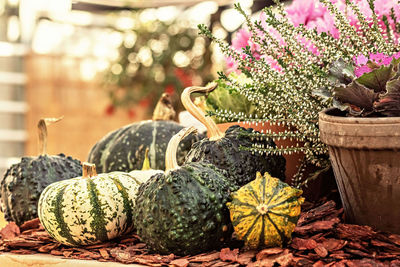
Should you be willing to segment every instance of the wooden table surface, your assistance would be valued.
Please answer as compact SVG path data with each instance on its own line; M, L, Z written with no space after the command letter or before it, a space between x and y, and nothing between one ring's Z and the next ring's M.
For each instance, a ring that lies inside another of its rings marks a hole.
M133 264L128 265L120 263L112 262L101 262L93 260L85 260L67 259L60 257L46 254L21 255L8 253L4 253L0 255L0 266L9 267L49 267L51 266L62 267L122 267L126 266L133 267L143 267L143 265Z

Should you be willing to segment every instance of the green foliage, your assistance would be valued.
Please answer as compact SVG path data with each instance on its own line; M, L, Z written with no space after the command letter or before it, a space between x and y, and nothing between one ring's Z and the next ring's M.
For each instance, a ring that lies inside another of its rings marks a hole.
M238 82L243 87L250 88L251 86L252 80L248 78L243 74L238 75L233 72L227 77L223 75L217 80L218 87L207 96L206 103L206 110L212 113L217 111L218 109L229 110L236 113L253 114L255 113L255 107L246 97L242 95L237 91L235 87L231 87L229 80L234 80ZM218 119L217 117L218 122L228 122L235 121L232 119Z

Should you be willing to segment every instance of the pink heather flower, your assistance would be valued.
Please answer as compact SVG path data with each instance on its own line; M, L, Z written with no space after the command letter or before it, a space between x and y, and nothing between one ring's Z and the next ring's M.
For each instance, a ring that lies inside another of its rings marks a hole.
M366 65L359 67L355 69L355 72L354 72L357 77L359 77L363 75L365 73L371 72L373 70Z
M377 63L381 61L386 56L382 53L378 53L374 54L370 53L369 57L370 59L371 60Z
M232 41L232 47L239 51L241 51L242 47L243 48L250 44L249 43L251 35L246 29L240 29L236 34L235 38Z
M393 56L388 56L382 53L378 53L374 54L371 53L369 56L370 60L374 62L378 65L380 66L383 65L388 65L392 62Z
M288 17L296 27L301 24L305 25L307 28L311 29L315 28L319 33L324 32L328 32L336 38L338 37L338 31L334 25L334 20L328 11L319 1L315 0L295 0L286 10Z
M374 54L370 53L369 58L361 54L353 59L354 63L356 66L355 71L355 75L358 77L362 76L365 73L372 71L372 70L367 64L369 60L379 66L383 66L382 65L386 66L390 65L393 60L393 59L397 59L400 58L400 52L397 52L397 53L391 56L386 55L382 53L376 53Z
M368 60L368 58L362 54L361 54L353 59L354 63L358 66L361 66L367 64Z

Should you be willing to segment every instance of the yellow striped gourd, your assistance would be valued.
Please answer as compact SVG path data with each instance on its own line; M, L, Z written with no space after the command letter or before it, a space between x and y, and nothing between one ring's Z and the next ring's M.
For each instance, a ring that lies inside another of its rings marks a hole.
M301 204L305 201L301 196L302 190L296 189L277 179L272 177L266 172L263 177L260 173L257 173L256 179L240 188L240 189L232 194L232 201L226 204L230 211L230 217L236 234L239 240L243 240L248 247L253 248L280 246L286 245L291 239L291 235L295 227L301 211Z

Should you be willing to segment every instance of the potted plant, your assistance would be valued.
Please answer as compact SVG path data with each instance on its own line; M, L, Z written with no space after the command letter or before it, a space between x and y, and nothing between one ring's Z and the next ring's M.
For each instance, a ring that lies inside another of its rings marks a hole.
M339 61L333 64L331 76L335 87L333 95L337 107L322 111L319 115L319 124L321 135L321 140L328 145L330 157L346 214L346 219L352 223L372 225L381 230L400 233L400 214L394 211L400 209L399 201L400 197L400 181L399 177L400 163L400 79L399 64L400 52L390 56L379 54L371 54L369 58L361 57L366 64L362 66L355 66Z
M356 61L370 55L384 55L385 63L399 51L399 33L400 25L397 20L400 8L396 1L386 1L385 6L387 13L376 8L373 0L357 1L340 0L333 3L327 0L313 1L299 1L293 2L314 2L321 10L330 14L323 14L324 23L315 27L293 22L282 4L277 1L275 8L264 8L260 21L252 19L241 9L240 5L235 5L236 9L244 15L249 36L248 44L240 52L221 40L217 38L203 25L199 26L200 32L210 38L219 45L223 53L234 61L238 69L252 81L244 86L228 76L221 74L220 78L225 80L229 85L229 89L239 93L254 105L256 114L248 114L220 109L208 112L211 115L248 123L259 121L273 123L287 127L283 132L270 132L255 136L255 138L294 139L297 143L289 147L267 148L254 146L248 149L261 153L278 153L287 154L303 152L305 157L294 180L301 187L318 175L304 176L304 166L312 165L319 168L316 174L329 170L330 166L328 147L321 139L319 123L319 112L339 103L336 95L334 98L336 85L333 73L339 69L350 84L351 74L347 75L347 66L358 67L353 69L359 73L374 66L357 66ZM349 203L343 203L347 213ZM392 66L392 71L397 73L396 67ZM369 221L358 221L358 223L369 223ZM324 25L329 28L323 30ZM348 201L342 197L343 202ZM388 218L386 214L383 220Z

